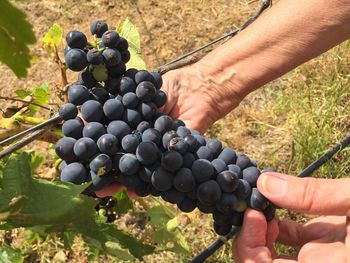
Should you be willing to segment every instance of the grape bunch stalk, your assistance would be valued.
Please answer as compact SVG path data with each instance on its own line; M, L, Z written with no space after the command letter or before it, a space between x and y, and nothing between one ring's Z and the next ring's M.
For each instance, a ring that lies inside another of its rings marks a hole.
M127 40L119 35L115 30L109 30L107 24L100 20L93 20L90 28L94 38L94 45L88 43L86 35L79 31L71 31L66 35L65 62L68 68L79 73L78 81L69 86L67 93L69 103L62 106L58 112L64 120L62 131L65 136L58 141L55 148L58 156L63 160L60 166L60 180L77 184L90 183L84 193L90 194L116 181L131 189L140 197L151 195L159 197L170 203L175 204L182 212L190 212L197 208L202 212L212 214L214 221L214 231L220 235L227 235L233 226L241 226L243 218L243 213L247 207L263 211L268 221L274 217L275 207L257 190L256 183L261 172L254 161L244 154L239 154L231 148L224 147L220 141L214 138L205 138L200 132L188 129L183 121L172 118L158 110L167 102L167 95L161 90L162 80L160 73L130 68L126 70L126 64L130 58ZM263 171L274 171L271 167Z

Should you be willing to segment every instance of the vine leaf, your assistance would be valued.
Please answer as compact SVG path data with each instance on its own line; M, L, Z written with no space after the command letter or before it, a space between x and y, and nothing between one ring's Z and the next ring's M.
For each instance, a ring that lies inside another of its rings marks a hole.
M146 65L141 56L141 46L140 35L136 27L129 19L125 19L121 26L117 28L117 32L128 41L129 47L129 51L131 55L131 57L129 61L126 66L129 68L146 69Z
M0 262L7 263L20 263L24 262L24 257L23 257L21 252L19 249L15 249L11 247L7 246L0 246Z
M67 231L84 235L82 236L90 246L95 247L104 252L112 254L124 260L132 260L135 256L139 258L154 251L154 247L142 243L124 233L115 226L96 222L96 218L95 209L96 201L91 198L80 194L86 187L86 185L76 185L54 181L50 181L32 178L31 172L38 163L27 153L21 152L16 154L11 155L5 164L1 173L0 206L0 221L4 221L5 225L0 225L1 228L16 227L35 227L35 229L45 233Z
M55 52L56 47L62 42L63 30L57 23L54 23L47 33L45 35L42 40L45 48L49 51L51 52Z
M32 25L27 21L24 13L15 7L7 0L2 0L0 3L0 61L9 67L19 78L23 78L27 76L27 70L30 66L31 58L29 51L28 45L36 43L36 39L33 30Z

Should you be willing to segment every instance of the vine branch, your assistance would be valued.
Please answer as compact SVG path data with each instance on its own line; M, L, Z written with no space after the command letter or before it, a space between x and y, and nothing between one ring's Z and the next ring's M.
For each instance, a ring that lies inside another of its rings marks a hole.
M51 109L43 105L42 105L32 102L21 99L11 97L1 96L0 95L0 99L5 100L15 101L19 102L24 103L27 105L32 105L37 106L44 109L51 111Z

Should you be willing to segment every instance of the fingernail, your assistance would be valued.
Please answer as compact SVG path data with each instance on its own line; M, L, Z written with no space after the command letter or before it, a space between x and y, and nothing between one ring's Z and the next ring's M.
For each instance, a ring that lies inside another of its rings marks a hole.
M275 173L273 174L266 173L261 175L261 186L263 191L272 195L279 196L284 195L285 191L286 193L287 182L283 177L283 176L284 175Z

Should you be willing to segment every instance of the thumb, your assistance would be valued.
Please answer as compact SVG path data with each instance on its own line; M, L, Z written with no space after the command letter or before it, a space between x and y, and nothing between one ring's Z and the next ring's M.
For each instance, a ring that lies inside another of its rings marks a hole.
M259 178L257 184L259 191L274 204L280 207L298 212L302 212L310 214L327 215L346 215L350 207L350 179L327 179L305 178L299 178L295 176L286 175L278 173L263 173Z

